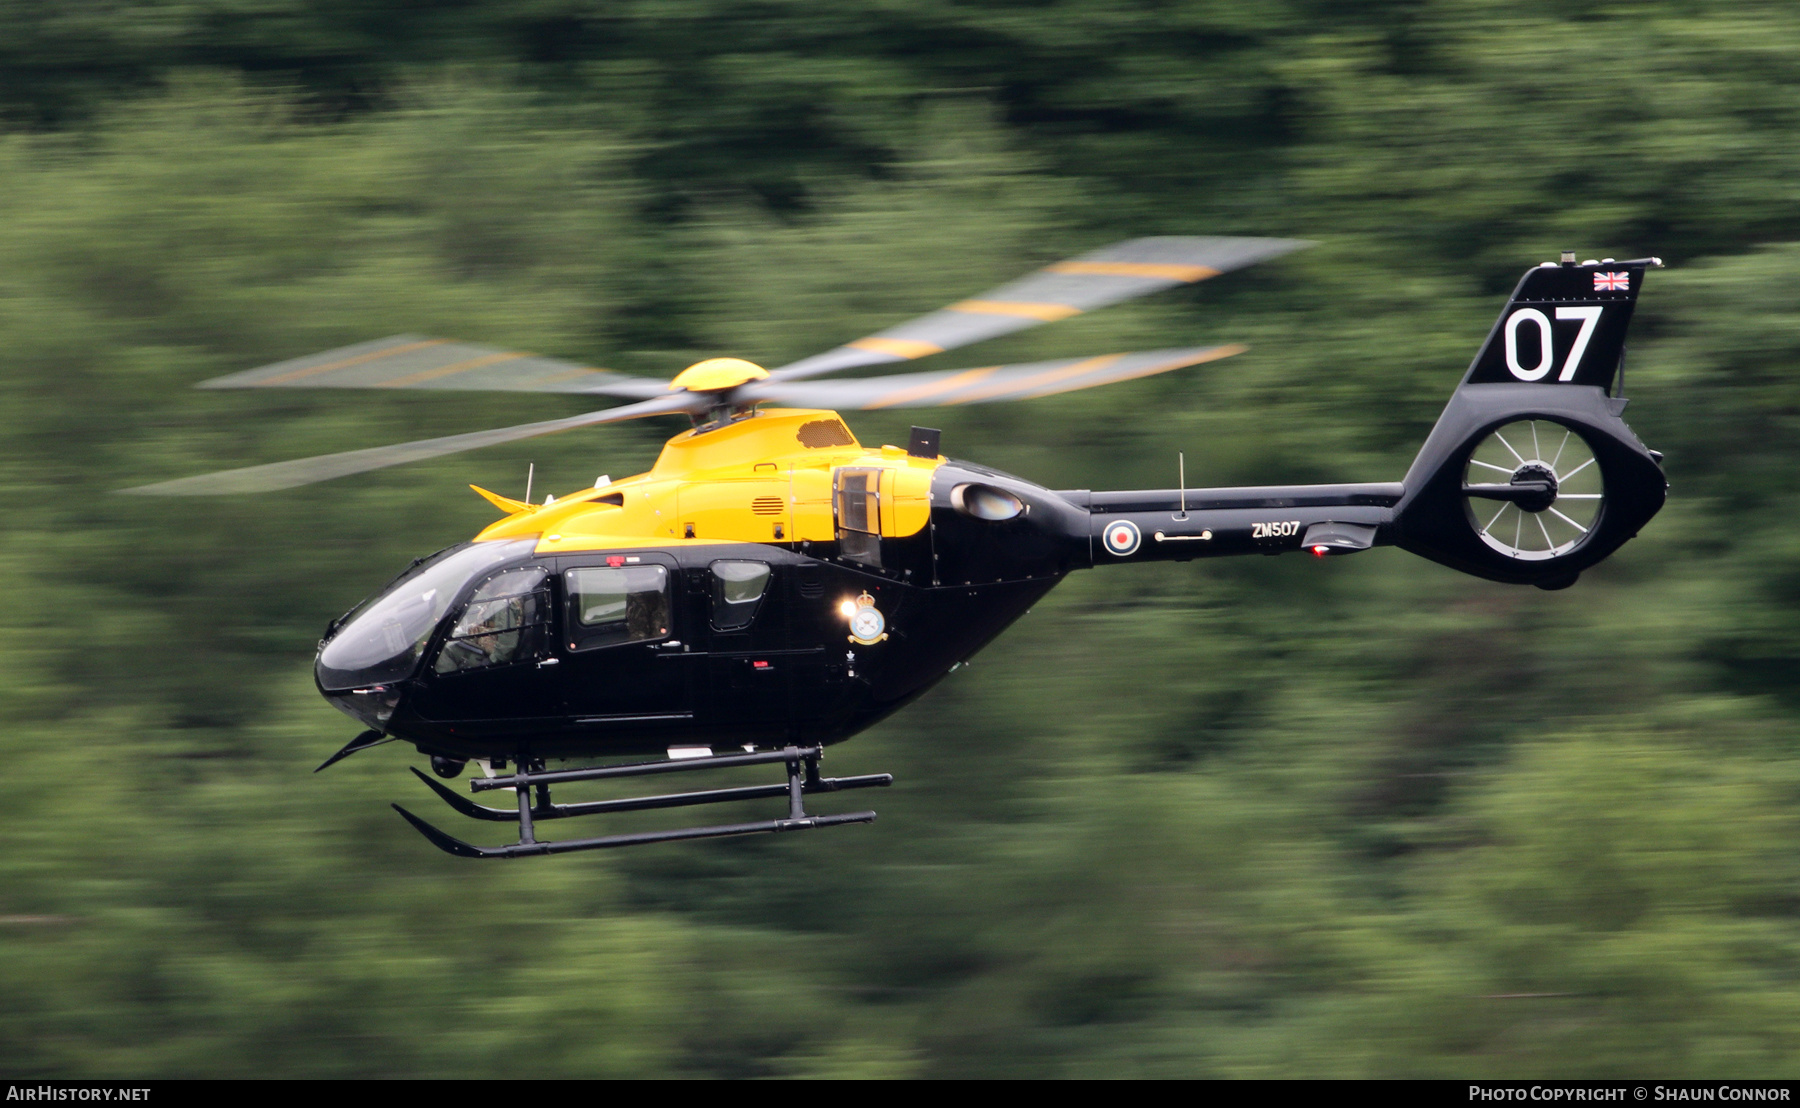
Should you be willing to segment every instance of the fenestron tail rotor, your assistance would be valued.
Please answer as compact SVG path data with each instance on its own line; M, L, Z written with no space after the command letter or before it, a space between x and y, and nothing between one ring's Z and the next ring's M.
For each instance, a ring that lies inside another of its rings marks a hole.
M1465 504L1471 523L1486 546L1523 562L1551 560L1571 553L1593 531L1605 502L1604 482L1593 450L1579 432L1550 419L1525 419L1494 429L1472 452L1465 466L1464 483Z
M565 418L236 469L122 490L145 495L210 495L272 491L580 427L666 414L718 421L768 401L846 409L953 405L1027 399L1152 375L1237 354L1242 346L1211 346L829 382L803 381L826 373L916 359L1237 269L1311 244L1299 240L1201 237L1154 237L1122 242L1045 268L1030 276L869 337L771 371L737 359L710 359L665 382L520 352L411 335L397 335L209 380L204 388L478 389L611 396L636 403Z

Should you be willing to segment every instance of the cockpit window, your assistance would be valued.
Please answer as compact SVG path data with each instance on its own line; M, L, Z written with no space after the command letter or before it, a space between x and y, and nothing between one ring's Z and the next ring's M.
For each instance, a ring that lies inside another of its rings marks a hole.
M426 643L451 604L469 582L509 560L528 556L535 545L534 539L472 543L450 548L417 565L353 611L322 646L315 668L320 685L328 689L360 688L404 679L413 673Z
M664 638L670 633L668 569L660 565L634 565L621 567L583 567L567 570L566 579L570 610L570 648L577 650Z
M505 571L481 584L452 628L435 662L435 671L440 674L476 669L539 657L546 651L545 629L548 608L547 571L539 566Z
M752 621L769 582L771 571L768 565L760 561L716 561L711 565L713 594L712 623L717 630L737 630L748 626Z

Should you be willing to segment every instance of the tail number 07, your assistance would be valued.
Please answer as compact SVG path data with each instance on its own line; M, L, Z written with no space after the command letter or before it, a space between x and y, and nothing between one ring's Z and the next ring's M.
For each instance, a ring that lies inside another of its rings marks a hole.
M1505 358L1508 369L1517 378L1524 381L1538 381L1547 376L1555 362L1551 320L1539 309L1523 308L1513 312L1504 325ZM1603 311L1601 306L1557 307L1554 312L1557 320L1581 320L1581 327L1557 380L1564 383L1573 380ZM1521 324L1531 323L1537 328L1539 358L1536 366L1526 367L1520 363L1518 337Z

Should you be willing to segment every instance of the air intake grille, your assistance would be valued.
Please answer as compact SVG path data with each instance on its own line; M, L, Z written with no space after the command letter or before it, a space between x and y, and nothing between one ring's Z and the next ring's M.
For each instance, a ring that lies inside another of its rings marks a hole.
M781 515L784 509L782 499L777 496L758 496L753 499L752 506L753 513L761 515Z
M826 419L805 423L798 429L797 438L802 445L810 449L818 449L839 446L850 446L855 444L855 440L841 421L836 419Z

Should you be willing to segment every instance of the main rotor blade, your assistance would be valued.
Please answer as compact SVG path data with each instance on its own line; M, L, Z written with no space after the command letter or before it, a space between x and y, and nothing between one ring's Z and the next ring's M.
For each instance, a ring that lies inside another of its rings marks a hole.
M413 335L398 335L276 363L199 383L200 388L365 388L482 390L579 393L646 399L666 393L668 382L633 377L530 354Z
M839 410L942 406L1026 399L1077 390L1160 373L1234 355L1247 349L1240 345L1219 346L1118 354L973 369L930 372L849 380L796 382L768 380L742 386L731 395L734 403L771 400Z
M1064 318L1182 284L1195 282L1312 245L1304 240L1257 238L1168 236L1128 240L1048 267L1034 274L898 326L772 371L771 379L794 380L851 368L910 360Z
M129 494L179 496L218 495L274 491L406 463L582 427L703 408L706 398L679 392L631 405L560 419L254 466L173 480L119 491Z

